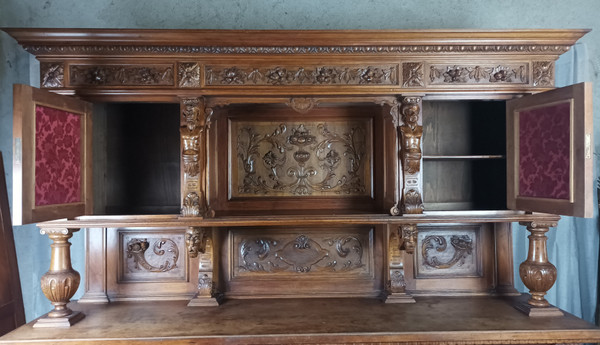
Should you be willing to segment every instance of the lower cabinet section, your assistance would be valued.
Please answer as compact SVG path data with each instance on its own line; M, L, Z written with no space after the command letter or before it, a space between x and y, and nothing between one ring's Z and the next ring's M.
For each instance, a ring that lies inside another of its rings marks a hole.
M204 297L249 298L357 297L404 299L421 295L465 295L514 294L510 223L454 223L450 224L419 224L411 235L414 244L408 245L409 240L400 228L389 225L358 225L270 227L239 227L205 228L201 231L205 245L199 255L189 254L187 227L90 228L86 230L86 271L85 294L80 301L102 303L120 300L189 300L198 293Z

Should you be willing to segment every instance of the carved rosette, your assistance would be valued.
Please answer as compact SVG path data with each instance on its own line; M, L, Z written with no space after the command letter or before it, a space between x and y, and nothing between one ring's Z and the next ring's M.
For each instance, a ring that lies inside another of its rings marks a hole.
M41 287L44 294L50 301L55 308L46 316L50 319L67 317L75 313L66 306L75 293L80 283L80 274L71 267L70 248L71 244L68 240L72 237L74 231L78 231L80 229L71 229L61 228L49 229L45 228L40 231L42 235L47 234L49 238L54 242L51 245L51 255L50 268L48 272L41 277Z
M554 61L533 61L533 86L550 87L554 85Z
M178 86L181 88L187 88L200 87L200 67L198 63L193 62L189 63L178 63Z
M173 64L135 65L129 65L69 65L69 85L74 86L170 86L174 85Z
M431 85L440 84L497 84L501 83L506 84L528 84L529 80L528 75L528 63L522 63L518 64L496 65L477 64L479 65L430 65L429 70L429 82Z
M42 88L57 88L64 87L64 63L54 62L41 62L40 65L40 73L41 77L40 84Z
M403 245L402 249L406 250L407 253L410 254L414 253L414 251L417 241L418 230L416 224L404 224L400 226L401 236L403 241Z
M423 62L410 62L406 63L402 64L403 87L421 87L425 86L423 78L424 77L423 66Z
M557 222L528 222L519 224L527 226L527 230L531 233L528 237L529 243L528 258L519 266L519 272L521 279L526 287L530 290L531 297L528 303L535 307L547 307L551 305L544 297L547 291L552 287L556 280L557 276L557 271L555 266L548 261L547 248L547 238L545 234L552 227L556 227Z
M334 84L355 85L398 85L398 65L390 65L372 66L308 66L304 67L292 66L279 66L267 68L256 67L244 68L233 66L205 66L205 81L207 85L239 86L246 85L330 85Z

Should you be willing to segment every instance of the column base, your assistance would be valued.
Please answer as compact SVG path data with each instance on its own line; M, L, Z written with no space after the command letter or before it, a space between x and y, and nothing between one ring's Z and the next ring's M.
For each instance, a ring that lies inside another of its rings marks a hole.
M78 303L85 303L102 304L106 304L110 302L109 298L108 297L105 293L85 293L78 301Z
M34 328L66 328L70 327L74 324L83 319L85 316L83 313L76 311L64 317L56 317L52 318L47 316L49 314L46 314L37 320L33 327Z
M393 293L389 295L388 295L384 302L387 304L401 304L416 303L415 299L410 295L405 293Z
M223 295L219 294L213 297L209 296L199 296L197 293L189 302L187 306L190 307L200 307L215 306L219 306L223 301Z
M514 306L516 309L524 313L530 317L560 317L565 315L559 308L553 306L543 307L539 307L533 306L526 302L520 302Z

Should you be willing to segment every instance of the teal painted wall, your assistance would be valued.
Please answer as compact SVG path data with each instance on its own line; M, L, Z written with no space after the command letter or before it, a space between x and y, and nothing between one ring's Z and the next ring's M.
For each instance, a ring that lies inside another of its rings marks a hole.
M447 28L482 29L525 28L589 28L594 30L582 39L589 51L589 80L594 82L595 133L598 133L600 110L599 84L600 60L600 0L565 1L561 0L403 0L355 0L337 1L315 0L145 0L99 0L91 1L69 0L0 0L0 27L172 28L229 29L414 29ZM37 63L25 53L4 33L0 33L0 149L4 154L5 166L10 167L12 158L12 83L37 84ZM39 292L38 279L48 269L48 242L33 226L14 227L27 317L28 321L51 308ZM83 236L77 235L73 238L74 248L73 260L78 271L83 272ZM595 152L597 158L600 151L600 136L596 135ZM588 259L590 265L597 268L597 253ZM10 193L12 175L9 169L6 176ZM594 229L587 229L597 235L597 221L593 221ZM594 317L588 311L585 316L589 321ZM525 257L516 257L517 262L523 261ZM590 281L598 281L594 276Z

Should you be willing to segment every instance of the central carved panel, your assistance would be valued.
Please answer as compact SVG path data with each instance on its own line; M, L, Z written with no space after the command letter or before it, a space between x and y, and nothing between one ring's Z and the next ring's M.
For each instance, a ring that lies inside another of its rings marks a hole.
M270 196L285 197L314 196L371 196L372 123L371 119L353 119L342 121L338 120L324 121L291 121L285 122L263 121L232 121L230 128L230 157L231 175L230 196L235 197L251 197Z
M261 231L257 230L235 230L231 231L233 242L233 264L232 271L234 277L262 275L282 275L305 276L322 275L344 277L371 274L372 270L372 229L351 229L346 231L299 229L293 232L278 230Z

